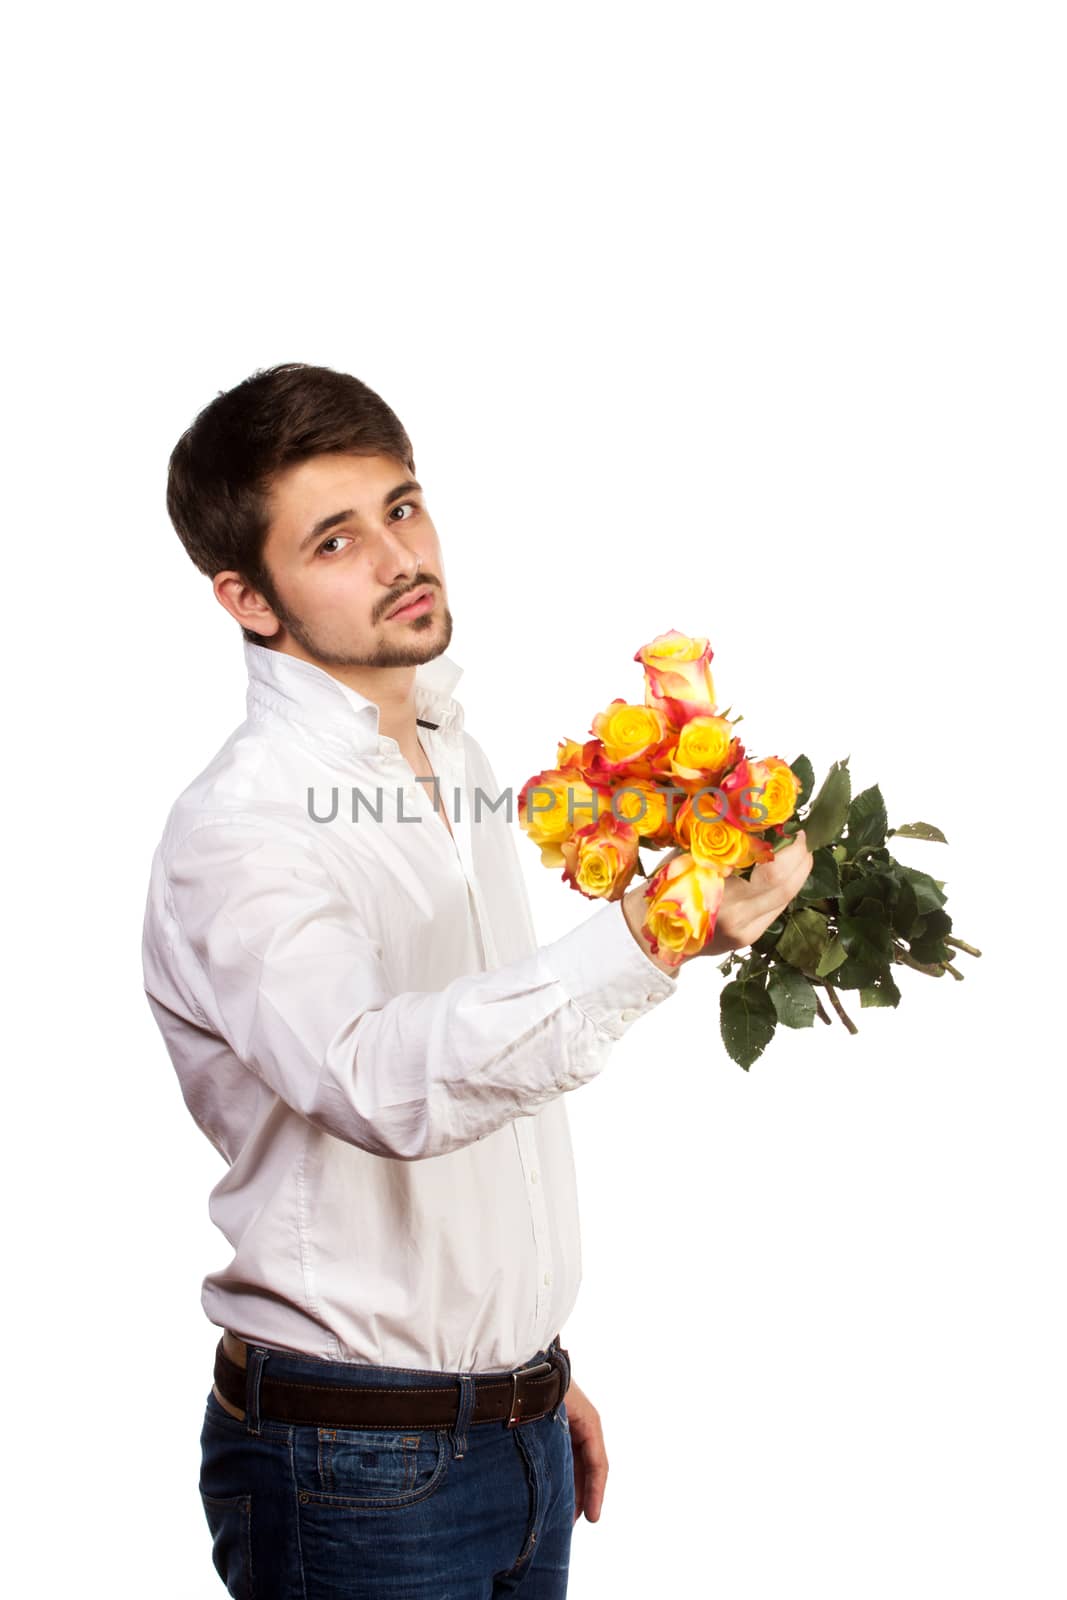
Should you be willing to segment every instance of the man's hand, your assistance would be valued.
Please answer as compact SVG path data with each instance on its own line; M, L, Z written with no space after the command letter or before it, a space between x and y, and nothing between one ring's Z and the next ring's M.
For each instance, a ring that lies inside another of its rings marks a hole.
M594 1522L599 1519L608 1471L608 1465L599 1413L572 1378L565 1396L565 1404L569 1423L574 1470L575 1494L574 1522L584 1513L587 1520Z
M792 901L810 874L814 865L813 854L807 849L804 831L801 827L790 843L778 851L769 862L755 864L748 879L732 875L726 879L714 935L699 955L720 955L753 944Z
M648 905L643 882L629 889L623 897L624 914L631 931L651 960L667 974L675 976L683 962L702 956L722 955L754 943L795 897L813 868L813 856L806 846L804 830L800 829L789 844L777 851L769 862L755 864L748 879L732 875L726 878L713 937L702 950L672 965L653 953L641 929ZM674 856L683 852L675 850L664 857L657 870Z

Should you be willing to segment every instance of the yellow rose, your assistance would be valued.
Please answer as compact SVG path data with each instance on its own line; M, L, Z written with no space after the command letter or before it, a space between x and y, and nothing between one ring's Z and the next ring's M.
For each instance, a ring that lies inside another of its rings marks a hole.
M620 697L612 701L606 710L595 715L590 730L602 742L604 761L611 766L637 761L651 752L657 751L663 742L667 732L666 718L657 710L647 705L628 704Z
M627 781L612 791L611 803L617 816L631 823L638 835L642 837L664 836L668 823L666 796L663 790L651 783L641 780Z
M634 828L625 821L614 818L608 810L597 822L577 831L573 837L560 843L560 851L565 863L564 880L588 897L618 899L626 889L638 863L638 837Z
M686 780L703 779L720 774L736 761L741 744L732 736L732 724L724 717L699 714L688 720L682 728L670 758L670 768L675 777Z
M753 785L762 786L761 792L753 794L752 799L767 809L767 815L759 820L755 820L749 825L759 832L785 821L793 815L801 787L801 781L785 761L777 757L771 757L750 763Z
M716 807L721 804L721 796L704 793L684 802L679 811L676 823L676 834L680 843L702 864L713 867L725 876L743 870L758 860L763 861L773 857L773 849L769 844L744 831L727 818L716 814Z
M713 935L724 888L724 879L721 874L697 861L687 852L673 857L652 877L646 890L650 903L643 926L653 954L672 965L701 950Z
M638 650L633 658L645 668L645 703L663 712L675 727L681 727L694 715L715 713L714 685L709 665L713 655L708 639L687 636L675 630L669 630Z
M575 768L545 770L529 779L520 790L517 807L519 825L541 849L543 863L547 866L561 866L564 859L560 852L559 845L601 814L604 804L603 796L593 790Z

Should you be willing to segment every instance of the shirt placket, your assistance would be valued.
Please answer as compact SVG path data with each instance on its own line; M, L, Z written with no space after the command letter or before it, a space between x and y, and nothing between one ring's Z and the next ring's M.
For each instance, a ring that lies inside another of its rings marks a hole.
M454 831L455 845L464 871L478 932L487 964L498 964L498 955L490 918L474 871L471 809L473 802L467 791L465 763L436 732L433 736L433 764L442 781L442 796ZM542 1339L545 1308L552 1287L553 1267L549 1221L534 1117L519 1116L512 1123L523 1176L535 1248L535 1339ZM432 807L432 798L427 790L427 797Z

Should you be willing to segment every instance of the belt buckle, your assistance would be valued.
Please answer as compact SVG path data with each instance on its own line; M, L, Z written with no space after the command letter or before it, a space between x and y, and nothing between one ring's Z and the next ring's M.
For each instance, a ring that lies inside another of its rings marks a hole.
M510 1429L520 1424L523 1419L520 1414L522 1404L518 1397L518 1382L521 1371L517 1369L512 1372L512 1392L509 1413L505 1426ZM547 1360L521 1370L522 1376L535 1376L554 1369L554 1363Z

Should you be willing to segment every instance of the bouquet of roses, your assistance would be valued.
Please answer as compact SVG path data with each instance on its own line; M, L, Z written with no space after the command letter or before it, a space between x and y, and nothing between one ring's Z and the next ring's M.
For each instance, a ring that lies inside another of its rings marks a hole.
M891 829L877 784L852 797L847 758L834 764L803 817L815 775L803 754L790 764L775 755L751 759L733 729L743 719L716 708L709 640L668 630L634 653L645 674L643 704L617 698L593 717L587 742L560 741L555 766L528 779L518 795L519 824L571 888L590 898L620 899L637 873L646 880L644 933L656 958L673 965L705 948L713 937L726 878L768 860L802 827L814 860L810 875L790 904L743 956L732 951L719 970L733 978L720 993L721 1029L726 1050L746 1071L771 1040L779 1023L796 1028L832 1021L820 1002L820 990L851 1034L858 1031L840 1001L839 990L858 990L861 1006L896 1006L901 998L891 969L901 965L930 975L963 978L952 959L959 950L977 957L981 952L952 935L943 882L897 862L885 846L890 835L947 842L941 830L922 821ZM649 872L640 849L673 851L661 867Z

